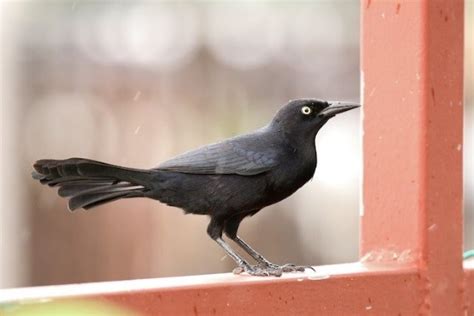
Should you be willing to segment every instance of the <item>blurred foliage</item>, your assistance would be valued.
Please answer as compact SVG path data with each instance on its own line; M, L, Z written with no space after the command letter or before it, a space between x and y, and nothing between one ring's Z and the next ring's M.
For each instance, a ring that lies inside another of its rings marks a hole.
M31 302L14 305L0 305L0 310L4 316L87 316L139 316L139 314L111 303L88 300L59 300L61 301L35 302Z

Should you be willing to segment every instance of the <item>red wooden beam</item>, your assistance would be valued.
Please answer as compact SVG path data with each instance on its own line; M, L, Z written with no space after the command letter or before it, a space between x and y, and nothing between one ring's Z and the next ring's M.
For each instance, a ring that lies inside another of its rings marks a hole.
M460 315L464 307L462 292L460 288L463 283L462 260L462 140L463 118L463 44L464 14L463 1L377 1L365 0L362 5L363 20L362 47L362 65L364 89L364 183L363 188L364 211L361 220L361 256L366 259L383 258L380 253L393 253L397 256L404 255L407 263L417 262L425 294L420 312L430 311L440 315Z
M262 278L237 276L230 274L152 279L79 284L0 290L0 314L7 315L26 311L53 310L58 314L59 307L65 313L71 309L76 310L81 305L85 313L88 302L100 302L106 304L113 304L117 307L136 312L140 315L179 315L184 314L209 315L265 315L271 313L277 315L299 314L297 315L358 315L369 312L375 315L418 315L423 302L424 292L422 286L423 282L416 268L402 268L398 265L373 266L357 263L318 267L318 273L286 275L281 278ZM472 267L466 270L466 281L464 289L467 297L474 301L474 271ZM468 315L474 314L474 304L466 305ZM112 315L110 313L96 315Z
M116 304L144 315L265 315L273 314L280 315L310 315L331 314L331 315L372 313L377 315L389 313L407 315L417 313L419 302L419 277L415 269L392 266L382 267L368 267L358 263L318 267L318 273L302 273L285 275L281 278L266 278L239 276L230 274L123 281L70 285L36 287L23 289L0 291L0 304L22 302L18 305L8 304L11 311L20 310L29 304L55 304L59 301L67 301L71 299L91 300Z

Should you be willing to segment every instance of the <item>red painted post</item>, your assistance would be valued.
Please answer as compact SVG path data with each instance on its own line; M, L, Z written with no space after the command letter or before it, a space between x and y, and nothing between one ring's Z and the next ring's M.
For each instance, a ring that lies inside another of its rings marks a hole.
M464 307L463 298L462 244L462 154L463 94L463 46L464 12L463 1L378 1L364 0L362 4L362 64L364 91L364 175L363 196L364 210L361 219L361 257L367 260L389 259L385 254L389 253L395 258L404 257L399 263L414 263L419 266L424 296L420 312L431 312L438 315L457 315L462 313Z

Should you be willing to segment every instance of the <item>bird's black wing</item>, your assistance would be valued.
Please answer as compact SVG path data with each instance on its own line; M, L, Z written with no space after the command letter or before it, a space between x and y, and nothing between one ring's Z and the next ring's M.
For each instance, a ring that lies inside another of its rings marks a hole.
M259 174L265 172L278 165L277 156L278 152L266 137L260 137L259 133L236 137L219 143L212 144L187 152L169 160L159 165L156 169L183 173L196 174L224 174L253 175Z

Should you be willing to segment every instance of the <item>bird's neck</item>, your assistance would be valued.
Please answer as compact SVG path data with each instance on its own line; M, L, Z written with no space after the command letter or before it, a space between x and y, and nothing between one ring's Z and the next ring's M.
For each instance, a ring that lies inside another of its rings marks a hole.
M306 163L312 166L312 165L316 166L317 158L315 143L315 137L317 132L312 133L307 135L302 135L290 133L283 128L277 126L273 126L273 131L274 135L278 135L277 139L281 142L282 141L285 148L287 148L287 151L298 160Z
M315 139L317 131L302 134L298 133L290 132L278 125L273 125L271 129L280 136L279 139L283 140L287 146L294 149L294 151L305 149L311 150L310 151L315 153Z

